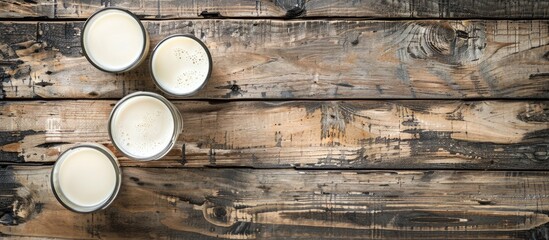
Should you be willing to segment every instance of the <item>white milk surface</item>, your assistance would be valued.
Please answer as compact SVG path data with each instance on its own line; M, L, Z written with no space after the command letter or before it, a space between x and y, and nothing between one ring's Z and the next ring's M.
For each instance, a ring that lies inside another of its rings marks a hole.
M144 158L151 157L163 151L171 142L174 131L174 121L173 116L168 107L162 102L154 97L146 96L136 96L126 100L120 104L113 114L111 124L111 133L113 140L120 149L127 154L139 158Z
M207 53L200 43L191 38L183 36L176 36L168 39L161 43L156 49L152 58L152 72L158 84L166 91L175 95L183 95L191 93L200 88L206 79L209 71L210 65Z
M128 68L140 58L145 42L144 34L137 20L130 15L120 10L112 9L103 11L99 13L89 20L85 29L84 34L83 42L86 52L90 58L95 64L104 69L110 71L121 71Z
M93 148L83 147L73 149L58 160L62 162L57 172L59 182L60 190L68 200L77 205L89 207L102 204L114 193L117 183L115 167L108 157L101 152Z

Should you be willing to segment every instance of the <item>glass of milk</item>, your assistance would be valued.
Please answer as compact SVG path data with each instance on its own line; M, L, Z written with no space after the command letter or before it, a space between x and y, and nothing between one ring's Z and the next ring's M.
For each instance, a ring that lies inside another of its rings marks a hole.
M113 153L108 149L101 145L93 143L84 143L68 149L61 154L57 160L52 170L51 177L51 184L54 195L63 206L73 211L83 213L94 212L105 208L112 203L119 191L121 183L121 171L117 160Z
M178 136L182 130L182 118L178 109L164 97L155 93L147 92L135 92L121 99L114 107L109 118L108 129L109 135L112 142L115 147L126 156L132 159L144 161L160 159L167 154L175 144Z
M200 40L192 35L179 34L170 36L159 42L153 50L150 62L151 75L156 85L165 93L175 96L190 96L203 88L210 76L212 71L212 59L209 51L206 45Z
M128 10L112 7L99 10L95 13L85 22L81 36L81 45L85 56L91 64L102 71L114 73L124 72L132 69L139 65L146 57L149 47L149 37L147 32L138 18Z

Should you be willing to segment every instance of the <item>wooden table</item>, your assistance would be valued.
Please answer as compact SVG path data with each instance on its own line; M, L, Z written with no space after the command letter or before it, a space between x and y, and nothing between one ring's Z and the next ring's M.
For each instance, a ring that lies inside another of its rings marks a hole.
M165 239L254 238L351 239L358 238L405 239L549 239L549 1L456 0L346 1L311 0L239 1L140 0L104 1L50 0L0 0L0 238L160 238ZM84 19L105 5L128 8L142 18L154 44L173 33L191 33L203 40L212 52L214 68L211 80L197 95L183 99L172 99L183 114L184 129L174 149L163 159L150 162L130 161L117 152L124 170L121 193L110 208L93 214L77 214L63 208L54 198L49 181L51 167L60 152L80 142L98 142L114 150L107 133L107 117L117 100L134 91L156 91L145 64L125 74L108 74L95 69L83 56L79 40Z

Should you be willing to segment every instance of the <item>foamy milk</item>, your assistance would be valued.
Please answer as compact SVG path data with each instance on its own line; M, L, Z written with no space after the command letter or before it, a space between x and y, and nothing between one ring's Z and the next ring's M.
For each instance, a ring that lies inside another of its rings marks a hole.
M174 95L189 95L200 89L205 83L209 77L211 72L211 56L205 45L198 39L193 36L187 35L174 35L165 39L158 44L153 51L151 61L151 72L156 83L161 89L167 93Z
M148 36L140 22L134 15L127 11L116 8L107 8L97 12L88 19L84 27L82 38L82 46L89 61L93 63L99 69L110 72L119 72L126 71L138 65L145 57L148 51Z
M115 146L123 153L129 157L139 160L151 160L160 158L170 150L181 130L181 117L177 109L164 98L158 94L143 92L139 92L127 96L118 103L113 110L110 120L109 127L111 138Z
M54 191L59 200L68 208L80 212L91 212L106 207L114 198L117 193L120 186L120 173L117 161L112 153L107 149L102 146L95 144L85 144L70 149L60 155L52 171L52 182Z

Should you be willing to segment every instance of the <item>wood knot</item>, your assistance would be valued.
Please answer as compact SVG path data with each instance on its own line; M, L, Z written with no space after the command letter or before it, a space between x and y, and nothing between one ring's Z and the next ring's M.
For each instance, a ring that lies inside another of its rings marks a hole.
M214 209L213 207L213 212L215 217L220 218L225 218L227 215L227 210L223 207L215 207Z
M519 149L518 153L522 153L526 158L531 160L535 162L544 162L549 161L549 144L537 144L539 145L534 145L522 148L519 148Z
M444 56L448 56L452 54L452 44L454 40L458 35L456 31L455 31L450 27L446 25L434 25L428 27L425 36L427 49L433 53Z
M215 87L217 89L226 89L230 91L224 95L225 98L229 98L239 96L243 96L243 92L244 93L248 92L243 90L242 89L234 80L232 83L229 81L228 80L227 85Z
M0 191L7 193L1 196L0 197L0 224L3 225L14 226L26 222L34 217L41 212L43 204L35 200L34 197L38 193L22 186L13 176L10 170L2 170L0 173Z
M275 5L281 8L286 11L285 18L294 18L299 17L305 15L306 11L305 1L303 0L299 0L295 1L274 1Z
M305 8L298 5L297 5L292 8L288 10L287 11L285 17L288 18L295 18L304 15L306 13L306 9Z
M545 61L549 61L549 51L545 53L542 57L542 59L547 60Z
M215 199L209 198L216 203L208 201L204 202L203 207L203 213L204 217L207 221L215 226L210 227L210 232L214 232L220 235L227 234L222 236L229 236L233 237L238 236L243 236L247 239L255 238L256 230L251 228L252 221L253 217L248 213L240 211L237 213L238 209L244 208L242 206L232 207L224 204L228 203L226 199Z
M235 223L234 217L235 209L230 206L225 206L217 205L213 203L209 202L205 202L203 206L203 214L205 219L209 222L213 224L218 226L229 227Z
M416 25L412 25L412 30L413 36L407 47L407 51L412 58L419 59L433 59L446 64L457 65L462 65L478 61L482 56L486 47L486 40L483 23L474 23L467 25L461 23L455 24L451 24L447 22L428 22L426 23L420 23Z
M548 161L549 159L548 149L547 145L539 145L535 147L535 151L532 153L533 157L536 161Z

